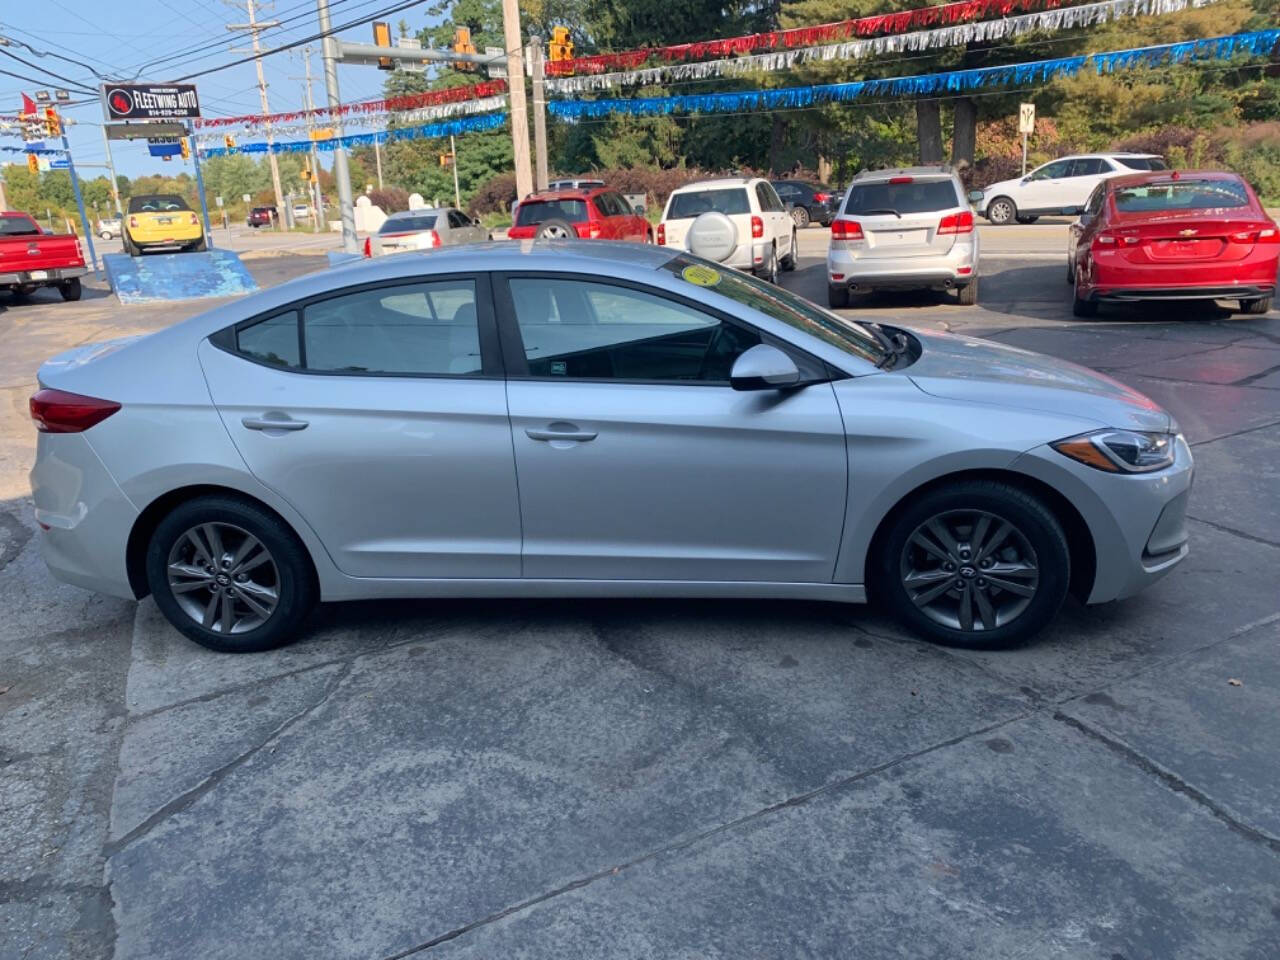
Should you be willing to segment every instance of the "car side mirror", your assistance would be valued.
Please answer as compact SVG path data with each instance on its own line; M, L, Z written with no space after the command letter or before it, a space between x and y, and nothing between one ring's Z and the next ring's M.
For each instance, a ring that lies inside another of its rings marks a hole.
M748 349L737 358L730 373L730 384L733 389L744 391L775 389L797 385L800 381L800 372L792 358L780 349L768 344L759 344Z
M473 226L480 227L482 226L481 220L478 218L472 218L472 222Z
M1025 185L1032 181L1033 178L1030 176L1026 176L1020 181L1022 185Z
M976 190L970 190L967 195L968 199L971 203L978 203L982 201L984 197L984 192L981 190L974 189Z

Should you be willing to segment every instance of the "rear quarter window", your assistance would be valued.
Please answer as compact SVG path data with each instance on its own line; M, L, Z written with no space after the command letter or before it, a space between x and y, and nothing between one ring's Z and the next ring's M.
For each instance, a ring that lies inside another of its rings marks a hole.
M874 182L852 186L843 212L850 215L913 214L940 211L962 206L952 182L948 180L914 180L908 183Z
M728 215L747 214L751 211L748 195L745 188L731 188L727 189L701 190L675 194L671 198L667 219L694 218L706 212L713 211Z

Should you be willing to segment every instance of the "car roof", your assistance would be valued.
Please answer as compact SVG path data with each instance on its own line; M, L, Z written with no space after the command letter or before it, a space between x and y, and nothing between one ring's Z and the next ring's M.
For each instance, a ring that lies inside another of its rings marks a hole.
M1217 170L1162 170L1154 171L1137 172L1110 178L1104 181L1109 188L1143 186L1159 183L1174 183L1182 181L1203 181L1210 180L1238 182L1244 182L1243 178L1234 172Z
M676 189L673 193L681 193L687 191L736 187L743 187L760 178L740 177L729 177L698 181L686 184Z
M608 187L599 186L596 187L568 188L536 192L526 197L522 202L547 202L566 199L588 199L605 192L613 192Z
M404 211L397 211L388 215L388 219L408 217L431 213L436 213L455 209L452 207L423 207Z

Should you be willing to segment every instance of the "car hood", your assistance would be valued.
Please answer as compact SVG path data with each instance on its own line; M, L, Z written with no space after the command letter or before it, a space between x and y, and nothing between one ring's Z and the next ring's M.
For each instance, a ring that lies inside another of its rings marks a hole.
M920 359L902 371L925 393L945 399L1078 416L1102 426L1152 431L1168 431L1173 425L1172 417L1148 397L1106 376L1076 364L1021 349L971 337L912 331L923 347Z
M984 198L989 198L1001 193L1015 189L1021 185L1022 177L1015 178L998 182L982 188Z

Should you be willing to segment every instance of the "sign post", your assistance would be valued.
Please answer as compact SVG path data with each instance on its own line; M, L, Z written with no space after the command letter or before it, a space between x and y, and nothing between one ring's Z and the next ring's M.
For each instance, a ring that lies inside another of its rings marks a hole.
M1027 160L1027 151L1028 135L1034 131L1035 119L1035 103L1020 103L1018 131L1022 136L1022 176L1026 176Z
M63 131L61 140L67 163L67 168L70 178L74 196L82 224L91 261L96 276L101 277L101 271L98 264L93 239L93 230L87 215L83 199L65 131Z
M197 189L202 215L206 246L210 248L214 247L211 225L202 174L198 147L191 152ZM186 136L191 136L193 147L195 143L194 136L189 129Z

